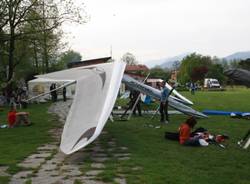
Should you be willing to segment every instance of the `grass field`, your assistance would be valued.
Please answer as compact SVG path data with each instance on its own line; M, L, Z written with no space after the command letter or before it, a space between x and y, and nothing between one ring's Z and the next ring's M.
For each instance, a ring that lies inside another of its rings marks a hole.
M170 120L170 124L162 126L158 129L147 127L146 124L160 125L158 116L151 120L149 115L141 117L132 117L130 121L122 121L108 122L105 128L109 133L108 136L116 139L118 146L126 146L132 154L130 160L121 161L113 160L107 162L105 172L99 177L105 181L110 181L112 177L116 176L118 172L125 175L129 184L188 184L199 183L208 184L212 183L219 184L250 184L250 178L249 172L250 168L250 149L244 151L238 147L236 143L250 127L250 121L244 120L234 119L224 116L212 116L207 119L200 119L197 126L207 128L211 133L218 134L226 134L230 137L227 148L223 149L215 145L211 145L208 147L201 147L197 148L180 146L177 142L164 139L164 131L177 131L178 127L186 118L186 116L180 115L171 115ZM48 130L55 126L57 120L52 116L46 113L49 104L33 105L26 110L31 112L31 120L34 124L29 127L22 127L14 129L0 129L0 165L10 166L9 172L13 173L19 169L16 164L28 155L36 150L39 145L50 141L51 139L48 134ZM239 89L235 90L218 92L197 92L194 96L187 92L182 93L195 103L194 108L201 111L205 109L245 111L250 111L250 90L244 89ZM0 113L0 123L6 120L6 110ZM8 178L0 177L0 183L6 183ZM104 145L108 138L103 137L101 141Z
M171 123L159 129L151 128L144 126L146 124L160 125L158 117L151 121L149 116L131 118L131 120L126 122L122 121L107 124L107 128L112 136L116 138L120 145L127 146L132 153L132 160L127 163L128 165L132 163L144 169L140 172L128 172L129 183L165 184L168 183L174 184L175 183L196 183L211 184L209 183L222 184L245 184L250 183L250 177L249 173L250 167L250 151L241 149L235 144L250 127L250 121L245 120L233 119L223 116L212 116L207 119L199 119L197 127L206 127L211 133L220 134L228 134L231 140L227 141L228 146L225 150L213 144L208 147L201 147L197 148L180 146L177 142L164 140L164 131L177 131L179 125L184 121L186 117L181 115L172 115L170 118ZM244 89L220 92L198 92L194 95L191 95L187 92L182 93L195 103L194 108L200 110L208 109L221 110L250 111L250 90Z
M30 105L28 109L24 110L30 112L30 119L33 124L28 127L22 127L10 129L0 129L0 166L9 166L9 172L14 173L20 169L15 165L36 150L37 147L42 144L51 141L51 137L49 135L47 131L56 125L55 121L57 121L56 118L51 115L47 114L47 110L50 104L41 104L39 105ZM0 112L0 124L6 124L7 119L7 115L8 109L3 109L5 110ZM0 177L0 183L7 180L7 177Z

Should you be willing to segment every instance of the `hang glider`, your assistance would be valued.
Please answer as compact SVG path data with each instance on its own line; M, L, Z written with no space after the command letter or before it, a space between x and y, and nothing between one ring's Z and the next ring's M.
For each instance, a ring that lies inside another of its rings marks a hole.
M188 115L197 117L199 118L203 118L208 117L202 113L199 112L184 104L190 104L191 101L188 100L188 101L176 91L176 92L174 93L178 95L179 99L175 97L171 96L168 98L169 104L169 106L183 113ZM127 75L124 75L122 79L122 80L126 85L135 90L140 91L140 92L148 95L158 100L160 100L161 96L161 91L152 87L139 82L131 77Z
M35 77L46 79L63 80L70 80L76 83L75 96L67 117L62 135L60 149L66 154L70 154L84 147L95 140L101 132L111 112L116 99L122 78L125 67L125 64L121 62L115 62L113 63L101 64L84 67L80 67L47 74L43 75L39 75Z
M160 91L149 86L143 84L126 75L123 75L125 68L125 63L121 62L111 62L113 63L108 63L74 68L57 72L35 76L41 79L64 80L68 82L64 85L69 85L76 82L75 96L67 117L61 139L60 149L66 154L70 154L84 147L94 141L100 134L104 126L110 115L117 97L120 85L122 80L127 85L132 88L155 98L160 99ZM177 110L189 115L199 117L207 117L207 116L191 108L176 100L174 96L169 97L169 105ZM185 98L180 98L181 102L185 102Z
M242 69L230 69L228 70L227 70L223 73L226 75L230 78L241 83L242 84L248 87L250 87L250 71Z

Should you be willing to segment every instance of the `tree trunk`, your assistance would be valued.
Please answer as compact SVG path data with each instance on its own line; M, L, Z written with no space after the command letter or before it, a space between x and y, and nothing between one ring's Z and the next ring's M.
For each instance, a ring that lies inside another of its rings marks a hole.
M35 64L34 64L36 71L36 73L39 73L39 67L38 63L37 50L37 46L35 42L33 42L34 56Z
M44 59L43 61L45 65L45 72L48 73L49 71L49 64L48 57L47 42L47 35L45 27L46 28L45 12L45 5L44 0L43 1L43 30L44 28L43 35L43 48L44 54L43 52L44 56L43 59Z
M8 67L9 65L8 71L7 82L11 81L12 77L13 77L14 69L14 57L15 43L15 39L14 37L15 33L13 27L11 27L10 30L10 36L9 51L9 58Z
M46 34L45 32L44 36L45 34L44 39L44 56L45 68L45 72L48 73L49 73L49 62L48 59L49 61L48 57L49 59L48 55L47 46L47 41L45 33Z

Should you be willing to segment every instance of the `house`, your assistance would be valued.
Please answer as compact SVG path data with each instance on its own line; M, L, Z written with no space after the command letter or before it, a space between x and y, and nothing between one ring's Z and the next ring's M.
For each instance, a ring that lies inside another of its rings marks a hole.
M164 82L163 81L163 80L158 78L158 79L153 78L149 78L148 80L147 78L147 83L148 85L157 89L160 89L160 83Z
M149 71L148 67L146 65L142 65L141 64L137 65L127 65L125 70L125 74L126 74L136 79L137 80L142 81L144 80L146 76Z

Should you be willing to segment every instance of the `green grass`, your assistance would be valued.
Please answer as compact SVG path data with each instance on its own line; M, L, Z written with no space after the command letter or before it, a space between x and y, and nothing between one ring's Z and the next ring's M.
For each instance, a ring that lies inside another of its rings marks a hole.
M48 130L55 126L57 123L57 119L51 115L46 112L50 104L40 104L38 105L30 105L25 111L30 112L30 119L33 124L27 127L22 126L17 128L7 129L0 129L0 164L6 166L10 166L8 171L12 174L17 172L23 169L15 165L19 162L32 153L36 151L36 148L42 144L47 143L52 140L49 135ZM1 124L7 124L7 113L8 109L6 108L0 112L0 120ZM2 179L0 177L0 183L5 183L6 178Z
M243 150L237 147L236 143L250 127L250 121L244 120L234 119L224 116L211 116L207 119L199 119L197 127L201 126L207 128L211 133L220 134L228 134L230 138L227 149L222 149L214 145L207 147L194 148L181 146L176 142L164 139L164 131L177 131L178 127L186 118L186 116L180 115L170 115L171 123L158 129L150 128L144 124L160 125L158 117L150 121L150 116L136 117L132 117L130 121L121 121L109 122L105 128L110 133L106 136L100 137L100 141L103 147L108 148L107 141L115 137L118 146L125 146L129 148L126 152L132 153L131 160L120 161L115 158L105 163L106 167L103 173L98 176L101 180L112 182L113 178L125 174L128 184L180 184L199 183L208 184L212 183L219 184L245 184L250 183L250 161L249 150ZM38 146L51 141L48 130L57 125L57 119L46 112L50 104L31 105L27 110L31 113L31 120L34 124L29 127L22 127L11 129L0 129L0 165L10 166L9 172L12 174L21 170L16 164L35 151ZM197 92L194 96L187 92L183 92L183 95L189 98L195 103L194 108L200 111L206 109L223 110L250 111L250 90L244 89L235 89L230 91L216 92ZM0 120L1 124L5 122L7 110L0 112ZM81 168L84 171L89 170L91 162L87 157L85 166ZM9 178L7 177L0 177L0 183L7 183ZM153 109L158 105L155 103ZM119 153L119 150L114 151ZM79 181L74 182L79 184ZM140 168L138 170L133 168Z
M128 183L135 184L139 183L154 184L179 183L183 184L196 183L211 184L209 183L220 184L250 183L250 177L249 173L250 167L250 151L241 149L237 147L236 143L250 127L250 121L244 120L234 119L224 116L211 116L206 119L199 119L197 127L206 127L211 133L220 134L226 134L230 136L230 140L226 141L228 145L227 149L222 149L214 145L207 147L201 147L197 148L180 146L177 142L164 139L164 131L177 131L179 125L184 121L186 117L182 115L173 115L169 117L172 123L159 129L150 128L143 125L147 123L156 125L160 125L158 116L152 121L150 121L150 116L138 117L133 117L129 122L117 121L113 123L109 122L106 127L109 133L116 138L118 145L127 146L132 154L132 157L129 163L133 163L134 166L139 166L143 168L143 172L135 172L131 169L127 169L126 172ZM194 108L200 110L208 109L221 110L250 111L250 90L244 89L220 92L197 92L194 96L187 92L182 93L195 103Z

